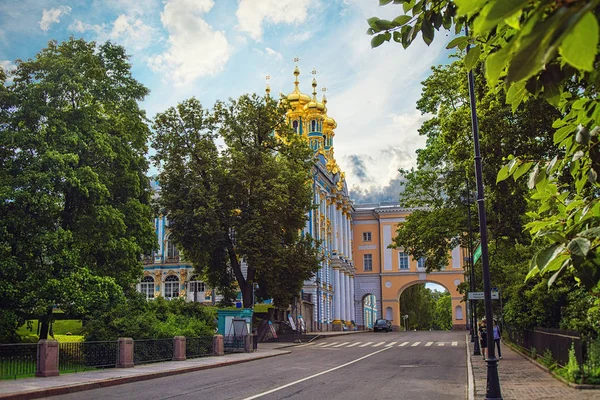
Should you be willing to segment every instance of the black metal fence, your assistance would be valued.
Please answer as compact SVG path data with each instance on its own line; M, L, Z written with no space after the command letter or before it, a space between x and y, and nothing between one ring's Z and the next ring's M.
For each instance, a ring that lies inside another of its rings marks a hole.
M34 376L36 371L37 363L37 343L29 343L27 344L0 344L0 379L16 379L17 377Z
M186 338L186 358L193 358L213 355L213 335L205 335L198 337L190 337Z
M94 342L81 342L67 343L63 342L59 343L59 372L76 372L99 368L115 367L118 361L119 353L118 341L96 341Z
M507 327L506 332L510 341L530 352L535 351L537 355L544 356L550 350L553 360L561 366L567 365L569 361L569 352L572 346L574 348L577 361L580 366L584 361L584 342L578 332L547 328L536 328L533 330L518 330Z
M245 341L244 336L226 335L223 337L224 345L224 353L244 352L245 346Z
M172 360L174 352L173 338L161 339L139 340L134 340L134 365L149 363Z

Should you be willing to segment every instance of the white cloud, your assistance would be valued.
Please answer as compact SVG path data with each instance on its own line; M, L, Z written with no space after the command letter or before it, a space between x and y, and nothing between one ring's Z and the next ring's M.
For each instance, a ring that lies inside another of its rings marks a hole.
M71 11L71 7L65 6L61 6L56 8L50 9L51 10L44 9L42 14L42 18L39 22L39 27L45 32L47 32L52 24L60 22L60 17L63 15L68 15Z
M284 39L284 43L287 45L296 45L300 43L304 42L308 40L313 36L314 32L309 30L305 30L303 31L298 33L294 33L296 32L290 34Z
M268 47L266 47L265 50L267 54L268 55L279 61L280 60L282 60L282 55L278 52Z
M77 20L69 25L69 29L74 32L83 33L90 30L96 34L96 40L102 42L110 40L124 46L129 50L137 51L148 47L156 37L156 29L144 23L141 19L121 14L110 24L90 24Z
M290 24L298 24L303 22L307 19L308 9L311 4L310 0L301 1L295 0L240 0L239 6L236 14L238 21L238 28L242 31L248 33L253 40L260 41L262 36L264 22L275 24L283 23Z
M231 55L231 48L223 32L217 31L202 18L203 14L211 10L214 4L213 0L168 0L165 4L164 10L161 14L162 23L169 33L169 47L167 51L149 59L150 67L156 71L166 72L176 85L182 86L192 82L199 77L214 74L221 71Z
M12 82L13 80L13 76L9 73L16 69L16 65L12 62L8 60L0 60L0 67L3 69L7 76L7 82Z

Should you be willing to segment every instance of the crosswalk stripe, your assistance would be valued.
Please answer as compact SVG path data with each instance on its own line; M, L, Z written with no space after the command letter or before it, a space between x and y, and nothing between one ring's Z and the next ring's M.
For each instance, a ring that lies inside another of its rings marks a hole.
M427 347L431 346L434 342L428 342L424 345Z
M334 347L341 347L345 345L351 343L349 342L344 342L342 343L341 343L337 345L333 346Z
M326 342L322 342L318 344L314 347L322 347L328 343Z
M419 345L421 342L414 342L411 346L411 347L415 347Z
M398 342L390 342L392 343L386 344L386 347L390 347L396 344Z
M458 342L454 341L452 342L452 346L457 346L458 344Z
M367 345L374 343L372 342L366 342L365 344L358 346L360 347L364 347L369 346Z
M378 347L386 343L387 342L381 342L376 344L375 344L370 347Z
M329 343L321 347L328 347L338 344L338 342L331 342L333 343Z
M443 346L446 344L442 342L440 342L439 341L438 346Z
M410 342L405 342L401 343L398 347L402 347L405 346Z
M355 342L347 346L349 349L349 347L353 347L363 342Z

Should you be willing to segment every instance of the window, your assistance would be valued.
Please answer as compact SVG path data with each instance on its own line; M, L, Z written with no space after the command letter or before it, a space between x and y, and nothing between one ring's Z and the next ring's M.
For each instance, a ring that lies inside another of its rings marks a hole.
M317 131L316 124L316 120L311 120L311 131Z
M363 257L363 263L364 271L368 272L371 271L372 271L372 254L364 254Z
M154 279L150 276L146 276L142 279L140 287L141 291L141 292L147 299L154 298Z
M167 239L167 262L179 262L179 252L175 245L175 244L171 239Z
M175 275L169 275L165 280L165 285L164 292L165 298L174 298L179 297L179 278Z
M420 269L425 269L425 264L426 258L424 257L422 257L418 259L417 264L417 268Z
M294 120L292 124L293 128L296 133L298 133L299 123L297 120Z
M402 270L409 270L409 257L407 253L401 252L399 254L399 269Z
M193 276L195 277L192 277L189 283L189 292L193 293L198 292L205 292L205 283L199 280L197 276Z
M363 242L370 242L372 239L371 232L363 232Z

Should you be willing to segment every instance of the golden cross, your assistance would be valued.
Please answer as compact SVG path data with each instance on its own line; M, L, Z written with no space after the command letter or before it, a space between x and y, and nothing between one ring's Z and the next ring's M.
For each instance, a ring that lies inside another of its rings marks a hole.
M301 59L297 56L295 56L292 61L297 64L300 60Z
M322 87L321 91L324 92L328 91L327 90L327 88L326 87Z
M270 75L266 75L265 78L267 82L270 80Z
M316 75L318 72L314 67L311 72L311 74Z

